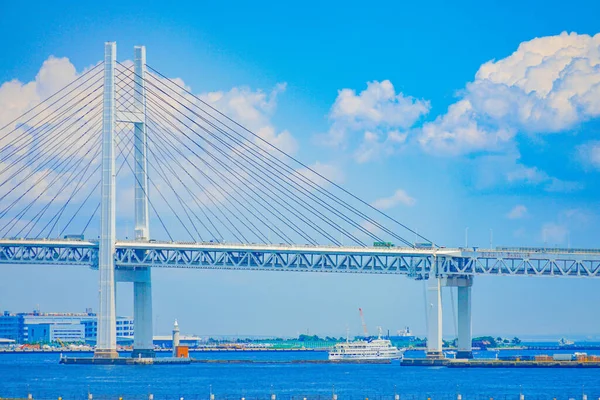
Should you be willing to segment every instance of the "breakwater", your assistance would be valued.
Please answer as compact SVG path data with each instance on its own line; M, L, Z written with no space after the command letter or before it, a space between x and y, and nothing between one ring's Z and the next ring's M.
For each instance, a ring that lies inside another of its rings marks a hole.
M190 364L191 360L188 358L174 358L170 357L152 358L130 358L126 357L114 358L75 357L64 357L61 355L59 362L60 364L73 365L181 365Z
M400 364L403 366L414 367L436 367L461 368L600 368L600 361L580 361L576 360L570 361L558 361L552 360L546 361L524 360L508 360L486 359L457 360L455 359L435 359L419 358L417 359L403 359Z
M68 365L176 365L174 364L184 365L193 363L200 364L264 364L273 365L296 364L391 364L391 360L281 360L277 361L263 360L254 360L208 359L180 358L165 357L153 358L131 358L123 357L111 359L104 358L82 357L65 357L61 356L58 363Z

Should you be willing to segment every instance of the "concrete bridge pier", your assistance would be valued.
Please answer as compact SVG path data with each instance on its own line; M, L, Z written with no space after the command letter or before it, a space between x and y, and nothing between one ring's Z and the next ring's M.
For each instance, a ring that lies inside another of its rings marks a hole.
M441 290L441 280L432 270L427 281L427 295L426 293L427 305L428 333L427 338L427 358L443 358L442 347L442 313Z
M453 287L457 287L457 307L458 313L457 318L458 338L456 358L465 359L469 359L473 358L472 349L472 338L471 291L473 283L473 276L465 276L461 277L444 278L443 286Z
M154 357L155 355L153 342L152 315L151 277L150 272L150 268L144 268L141 272L144 277L143 281L134 282L134 347L132 357Z
M442 318L443 314L442 309L441 288L445 286L448 287L457 287L458 295L457 303L458 307L457 326L458 324L458 341L456 358L469 359L473 357L472 350L472 327L471 304L471 290L473 282L473 276L449 277L445 277L441 278L437 276L433 268L427 281L427 318L428 324L427 347L427 358L443 358L442 345Z
M472 347L472 327L471 304L471 292L473 280L471 276L467 279L464 279L465 285L457 287L458 293L458 349L456 357L458 358L469 359L473 358Z
M151 285L151 277L150 268L125 269L117 269L115 272L115 277L118 282L131 282L134 286L133 294L134 310L134 342L132 356L134 358L150 358L155 357L153 341L152 308Z

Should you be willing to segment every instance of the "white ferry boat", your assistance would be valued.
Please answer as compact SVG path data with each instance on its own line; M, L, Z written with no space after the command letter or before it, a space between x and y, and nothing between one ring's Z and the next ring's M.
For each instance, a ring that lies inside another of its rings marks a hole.
M391 340L381 339L381 333L377 339L369 340L359 340L351 342L347 339L346 342L336 344L329 353L329 360L370 360L401 359L405 351L391 345Z
M574 341L569 340L565 338L561 338L559 341L559 346L561 347L565 347L574 345Z

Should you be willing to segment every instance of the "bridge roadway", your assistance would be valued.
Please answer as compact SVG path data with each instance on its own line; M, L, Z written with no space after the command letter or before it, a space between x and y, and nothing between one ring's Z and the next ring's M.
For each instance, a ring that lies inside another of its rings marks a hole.
M117 241L115 249L115 265L117 269L129 269L140 267L257 270L280 271L393 274L406 275L415 279L427 279L434 265L439 277L483 275L571 276L588 277L600 277L600 250L517 248L484 249L462 248L445 248L429 249L401 247L386 248L376 247L347 247L273 244L269 245L257 244L169 242L147 241ZM0 264L80 265L98 268L98 242L93 240L33 239L0 239Z

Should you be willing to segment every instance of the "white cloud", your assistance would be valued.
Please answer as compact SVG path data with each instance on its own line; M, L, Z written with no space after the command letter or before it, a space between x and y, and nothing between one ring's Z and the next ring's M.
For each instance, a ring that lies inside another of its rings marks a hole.
M55 93L73 81L78 75L75 67L66 57L58 58L50 56L43 64L36 77L36 91L41 98L44 99Z
M362 144L357 150L355 154L355 158L357 162L362 163L369 161L377 157L382 150L382 143L379 142L379 138L377 134L373 132L369 131L365 131Z
M81 143L77 141L89 128L95 128L93 122L101 120L101 69L99 68L89 76L88 80L79 82L62 93L63 97L57 96L42 105L39 104L89 70L86 68L79 74L68 58L58 58L50 56L42 65L34 80L24 83L17 80L11 80L0 85L0 148L14 152L18 156L29 154L34 150L39 150L42 142L47 153L56 141L60 139L62 148L66 150L66 154L54 153L59 157L81 157L86 155L89 151L76 151ZM57 133L56 137L50 138L49 132Z
M284 130L278 133L272 125L266 125L255 132L260 138L274 146L280 150L290 155L293 155L297 152L298 146L297 142L293 136L288 130ZM262 141L255 139L256 144L261 145L265 150L270 151L274 150L270 146L266 145Z
M590 167L594 169L600 169L600 141L592 141L579 145L576 149L577 156L580 162L586 167Z
M407 139L407 133L403 133L396 130L388 131L386 140L380 140L380 134L369 131L364 131L363 140L361 144L354 154L354 159L359 163L363 163L379 159L385 156L389 156L395 152L397 147L405 143Z
M449 155L455 155L467 151L478 151L503 147L514 137L515 133L513 129L507 127L501 129L487 126L478 120L477 112L469 100L463 99L451 105L446 114L439 116L432 122L425 123L422 128L418 140L420 144L426 151L438 154Z
M332 108L330 116L337 121L344 121L353 127L360 129L383 125L405 128L411 127L418 118L429 110L428 103L405 95L401 93L396 94L394 87L388 79L381 82L375 81L367 83L367 88L357 95L355 91L350 89L343 89L338 92L338 96Z
M515 184L523 184L535 186L541 186L546 192L560 192L565 193L577 191L583 189L583 184L579 182L562 180L555 177L551 177L545 172L536 167L528 167L522 164L516 164L516 166L506 173L506 179L508 183Z
M341 168L334 164L323 163L318 161L306 168L299 168L296 172L308 179L315 184L323 187L330 186L328 180L337 184L340 184L344 182L345 176ZM292 174L291 178L300 184L305 185L307 184Z
M527 213L527 208L523 205L515 205L507 214L507 218L512 219L519 219L524 217Z
M422 146L431 152L457 154L481 151L493 151L504 150L513 146L512 141L517 132L534 133L553 133L572 128L577 124L600 115L600 33L594 36L562 33L561 35L538 38L522 43L514 53L503 59L489 61L481 66L475 77L460 94L460 99L449 107L448 112L423 126L419 139Z
M352 89L343 89L338 91L338 95L330 111L329 115L331 126L327 134L320 136L322 144L338 147L346 144L349 134L358 132L362 137L366 130L392 140L403 135L398 131L404 131L413 126L418 119L429 112L430 107L429 102L404 95L400 92L396 93L394 86L389 80L367 82L367 88L358 94Z
M521 164L517 164L515 168L506 174L507 181L511 183L516 182L524 182L530 184L538 184L547 180L548 180L548 176L545 172L540 170L536 167L528 167Z
M202 94L199 97L221 112L250 130L267 142L289 154L294 154L297 150L298 146L297 142L290 132L286 130L277 132L270 120L276 110L277 96L285 91L286 83L279 83L269 93L259 90L254 91L247 87L235 87L227 91L219 91ZM265 145L259 139L253 138L256 144ZM264 149L271 150L267 145Z
M375 235L380 235L382 231L381 230L381 229L374 224L368 221L362 221L360 225L361 225L362 228Z
M58 58L50 56L43 64L34 80L27 83L23 83L17 80L13 80L3 83L0 87L0 123L0 127L3 127L29 110L51 95L71 82L79 76L68 58Z
M402 189L398 189L392 196L378 199L372 202L372 206L381 210L384 210L392 208L400 204L407 206L412 206L417 202L414 198L410 196Z
M101 68L91 74L88 81L83 80L77 84L80 88L66 96L56 96L31 112L27 112L86 72L78 73L68 58L58 58L51 56L43 63L34 80L25 83L15 80L3 83L0 87L0 145L3 161L0 165L0 195L8 213L20 212L26 205L33 214L52 201L56 204L65 201L79 184L80 174L92 172L100 160L91 160L95 151L93 133L98 131L101 120ZM84 183L74 202L80 202L90 183ZM74 85L65 91L63 95L75 89ZM90 159L92 163L89 169L84 168ZM13 200L17 202L11 209Z
M557 214L555 222L548 222L543 225L541 229L541 237L545 244L549 246L568 244L570 233L579 233L588 226L598 223L596 221L597 218L595 212L590 209L578 208L569 208L561 211Z
M544 186L544 190L548 192L555 192L568 193L578 191L584 189L584 184L580 182L572 181L567 181L551 177L548 182Z
M595 217L593 213L588 210L577 208L573 208L571 209L567 209L561 212L559 216L560 220L572 227L581 227L588 224L592 222Z
M502 154L482 154L475 157L465 157L466 165L465 172L469 180L477 190L486 190L494 188L521 187L535 187L547 192L561 192L565 193L572 192L583 189L584 186L580 182L564 180L551 176L543 170L537 167L524 165L518 152L516 150Z

